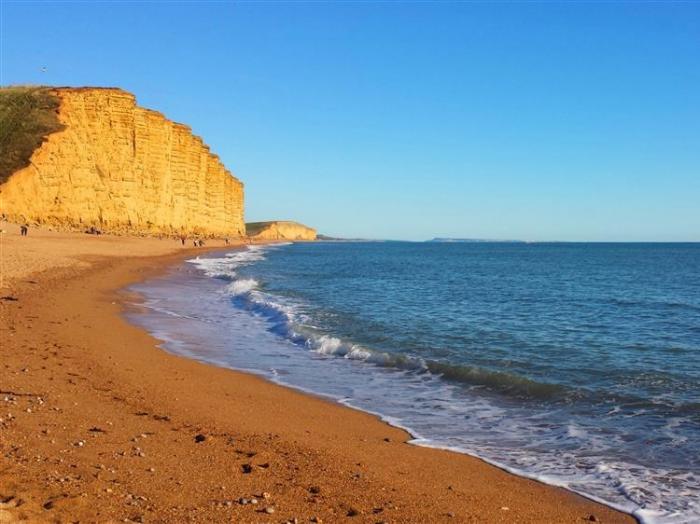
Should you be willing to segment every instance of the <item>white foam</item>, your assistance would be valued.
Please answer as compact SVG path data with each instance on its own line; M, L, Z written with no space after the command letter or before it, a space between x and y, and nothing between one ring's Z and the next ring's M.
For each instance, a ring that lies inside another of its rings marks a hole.
M334 355L343 355L347 353L340 339L335 337L325 335L318 338L315 345L315 351L321 354Z
M234 296L242 295L248 293L254 289L258 286L258 282L254 279L240 279L236 280L227 286L227 291Z

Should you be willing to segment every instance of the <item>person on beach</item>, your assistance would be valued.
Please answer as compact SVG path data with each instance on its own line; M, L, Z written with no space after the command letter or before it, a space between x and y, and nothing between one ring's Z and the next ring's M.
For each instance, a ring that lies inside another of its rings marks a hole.
M186 237L184 234L180 236L181 244L183 246L184 246L186 241Z
M27 236L28 232L28 224L25 224L21 226L20 229L21 236Z

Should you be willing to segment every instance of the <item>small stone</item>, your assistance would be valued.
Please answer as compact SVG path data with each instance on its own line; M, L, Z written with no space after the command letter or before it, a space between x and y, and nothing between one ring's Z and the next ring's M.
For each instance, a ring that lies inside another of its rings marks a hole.
M258 500L256 498L252 498L251 500L250 498L250 504L256 505L257 503L258 505Z
M231 507L233 503L231 502L233 501L228 500L224 502L224 505L227 507Z
M316 516L312 517L311 518L310 520L312 523L321 524L323 523L323 520L319 517L314 517Z
M270 499L271 497L270 493L266 492L263 492L260 497L266 500Z
M347 512L347 516L349 517L353 517L359 515L359 511L354 508L351 507Z
M239 504L242 505L246 505L250 503L249 499L245 498L240 498L239 500Z
M318 486L313 486L309 487L309 492L313 494L318 494L321 492L321 488Z
M205 435L200 433L201 434L198 434L194 437L195 443L199 443L204 442L207 438Z
M155 472L155 468L151 467L146 471L151 472Z
M503 511L509 511L510 508L508 507L502 506L504 507L499 508Z
M267 514L271 514L275 513L275 508L273 507L266 507L264 510L265 513Z
M391 442L391 439L387 437L383 439L385 442Z
M588 521L593 522L600 522L598 518L595 515L591 514L590 514L587 518Z

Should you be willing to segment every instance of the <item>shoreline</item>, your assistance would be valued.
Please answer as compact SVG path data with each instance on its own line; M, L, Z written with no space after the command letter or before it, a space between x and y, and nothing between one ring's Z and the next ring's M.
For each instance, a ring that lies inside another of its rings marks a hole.
M403 446L411 439L409 433L358 409L280 385L250 373L223 368L177 356L159 348L160 341L123 319L124 287L155 276L188 257L216 249L207 247L139 258L100 257L88 268L72 267L36 275L14 287L17 301L2 300L4 340L8 340L5 363L7 378L0 389L15 399L5 404L15 413L3 418L1 495L14 498L0 506L0 518L108 520L128 518L134 521L230 521L232 516L247 522L282 522L296 518L305 523L315 516L329 522L346 519L359 522L579 522L593 515L601 522L636 522L633 517L563 489L514 475L471 455L420 446ZM259 497L259 505L239 504L239 498L249 498L269 492L269 498ZM261 512L259 508L274 508L274 513ZM11 500L23 500L13 508Z
M530 473L525 470L514 468L498 461L479 455L478 452L455 446L443 445L420 433L409 426L400 423L391 416L380 412L354 405L340 397L288 382L283 379L283 375L277 378L262 370L239 367L229 363L221 364L203 357L189 356L167 348L168 340L162 340L152 333L160 342L159 348L177 357L194 359L205 364L255 376L271 384L291 389L295 391L332 404L373 416L379 422L400 430L406 434L404 442L413 446L444 451L468 456L483 462L506 473L551 487L561 489L630 516L637 522L641 523L645 521L633 511L620 505L615 504L595 495L579 491L563 483L543 480L535 474ZM148 309L143 304L144 297L139 292L135 292L137 303L130 302L128 306L134 306L138 310L135 315L143 314L143 309ZM163 269L161 273L136 284L144 283L151 279L161 277L166 272L178 265L185 264L187 260L183 259ZM222 256L232 249L213 248L204 253ZM136 323L137 326L150 332L145 326ZM233 249L243 249L247 246L234 246Z

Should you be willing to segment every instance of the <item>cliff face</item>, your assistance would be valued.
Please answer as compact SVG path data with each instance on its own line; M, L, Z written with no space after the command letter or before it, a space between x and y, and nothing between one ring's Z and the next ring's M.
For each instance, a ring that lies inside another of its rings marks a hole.
M290 221L272 221L270 222L258 222L246 224L247 233L250 238L257 240L272 240L309 241L316 240L317 235L316 230L305 225Z
M65 129L52 134L32 155L29 166L14 173L0 188L0 210L12 220L35 222L82 228L93 225L105 231L138 233L193 234L225 236L241 236L245 234L243 215L243 184L231 175L217 157L188 127L168 120L160 113L136 106L135 96L119 89L59 88L50 91L61 99L57 117Z

